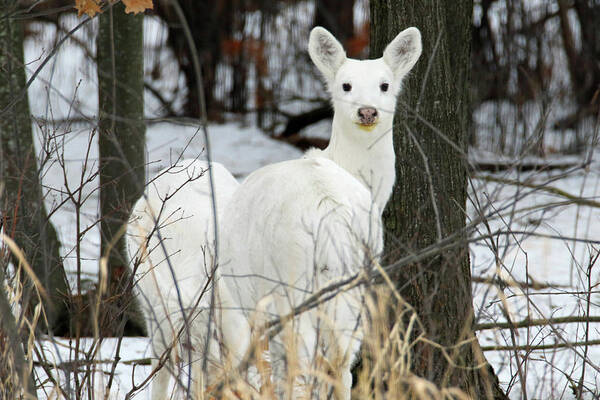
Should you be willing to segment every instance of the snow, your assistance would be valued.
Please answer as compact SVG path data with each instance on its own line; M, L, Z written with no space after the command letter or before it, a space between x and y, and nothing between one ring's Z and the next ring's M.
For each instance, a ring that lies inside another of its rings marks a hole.
M499 259L495 258L487 240L471 244L472 273L476 276L493 276L498 269L500 276L526 282L529 276L538 282L551 284L550 288L536 290L507 287L501 293L497 287L478 283L473 286L477 322L505 321L500 305L506 301L513 322L528 318L545 318L586 314L587 269L590 255L600 247L600 208L564 203L564 198L548 192L475 178L469 191L470 196L495 209L501 209L504 217L490 219L490 230L529 232L495 237L493 242L499 247ZM82 272L89 285L95 281L98 269L99 233L97 223L99 217L96 135L92 124L71 124L59 121L71 117L93 118L97 111L95 65L84 61L84 53L69 40L45 68L29 90L32 113L40 122L35 124L40 158L43 162L43 183L48 190L47 205L49 210L56 210L50 217L62 241L68 275L72 280L77 267L75 249L81 245ZM271 139L250 124L230 123L208 125L212 159L221 162L240 179L259 167L275 162L299 157L301 153L288 145ZM567 375L577 379L581 376L583 347L572 349L533 351L521 369L527 378L525 383L529 398L574 398ZM206 150L202 131L198 126L180 123L162 122L148 126L146 147L149 176L176 160L182 153L184 157L205 156ZM484 176L546 184L585 199L598 200L600 195L600 164L595 160L590 166L567 173L563 169L540 173L518 174L514 172ZM147 338L123 338L110 399L121 398L149 374L149 365L130 365L122 361L141 359L149 355ZM519 329L516 343L533 345L567 341L572 342L585 340L585 324L568 324L549 327ZM493 351L486 354L511 398L520 398L521 386L513 353ZM64 339L43 340L39 343L46 355L58 363L74 360L74 342ZM30 74L49 53L49 40L27 40L26 55ZM599 393L600 375L597 362L600 358L600 347L590 346L586 355L594 367L586 366L585 385ZM486 330L478 334L482 346L512 343L508 330ZM83 180L83 202L80 212L82 219L78 228L75 222L75 204L69 201L65 190L78 188ZM113 338L102 341L95 356L99 360L114 359L118 340ZM110 371L111 363L95 364L94 390L100 394L107 383L105 373ZM159 40L164 40L156 20L148 17L145 28ZM591 295L590 315L600 315L598 290ZM75 36L89 44L93 26L82 28ZM589 340L600 339L598 324L590 324ZM155 116L156 101L147 98L147 116ZM80 348L88 350L98 345L91 339L84 339ZM147 385L134 398L139 399L150 398ZM598 265L592 269L591 284L598 283ZM468 211L469 221L477 216L475 207L469 203ZM473 159L488 159L493 156L480 150ZM322 136L328 126L321 124L312 128ZM67 18L62 22L72 27L78 20ZM485 226L478 224L480 234L487 234ZM40 391L41 398L52 398L51 394ZM564 239L536 236L532 233L550 235ZM590 244L572 238L596 240ZM49 30L48 25L37 25L38 29ZM581 157L573 156L568 161L581 161ZM49 149L49 157L44 157L44 149ZM565 162L565 157L556 156L558 161ZM41 119L55 121L44 124ZM40 367L35 370L43 377Z
M92 338L82 338L79 344L80 353L77 359L86 360L89 353L97 363L91 365L90 375L93 398L101 398L106 392L110 393L109 399L123 399L127 393L131 391L133 385L140 385L146 378L152 370L150 365L144 360L150 353L148 349L148 340L144 338L124 338L120 344L118 338L106 338L100 343ZM48 341L42 343L41 351L47 361L62 367L60 377L66 390L70 389L66 381L71 380L70 384L73 385L72 366L65 362L76 360L74 352L75 341L61 338L55 338L52 343ZM106 389L108 384L108 374L112 369L118 347L122 361L116 364L114 377L110 391ZM52 398L56 395L52 390L52 384L38 390L38 397L43 398ZM150 399L150 390L141 390L134 399ZM42 380L46 376L40 367L36 368ZM70 372L69 379L65 376Z
M530 277L536 282L550 284L550 288L539 290L516 290L508 288L504 292L512 321L586 315L586 292L589 288L586 275L590 259L598 250L600 235L600 211L596 208L572 204L560 205L564 198L546 192L476 181L474 191L486 195L491 193L494 207L498 209L509 205L504 217L490 222L491 229L522 231L527 233L500 237L497 244L500 249L501 276L524 282ZM578 380L581 375L581 357L585 347L534 352L525 366L527 372L527 393L534 398L568 398L572 395L563 371ZM564 170L532 174L518 177L514 172L502 177L555 187L584 199L597 200L600 195L599 163L595 162L587 169L580 169L564 176ZM521 329L515 343L533 345L585 341L585 324L565 324ZM480 305L480 322L504 320L495 290L489 291L489 285L474 284L474 305ZM492 276L497 266L493 253L483 242L471 246L472 268L474 276ZM495 367L501 382L507 386L517 373L514 360L507 366L507 352L489 352L485 354ZM590 346L587 356L596 370L587 365L586 386L598 392L600 385L597 360L600 360L600 347ZM512 344L508 330L502 331L482 331L479 335L481 345ZM589 315L598 315L600 311L597 290L591 296ZM590 324L589 340L599 339L600 335L597 324ZM521 385L517 381L511 391L511 397L519 398ZM598 266L592 269L591 285L598 283ZM556 238L542 237L535 234L556 236ZM475 216L472 205L468 215ZM581 242L589 239L592 243ZM575 357L576 350L581 356Z

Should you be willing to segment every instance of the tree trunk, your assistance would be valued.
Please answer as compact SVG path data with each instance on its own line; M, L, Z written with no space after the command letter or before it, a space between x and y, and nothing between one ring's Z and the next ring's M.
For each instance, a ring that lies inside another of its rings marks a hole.
M108 255L109 297L115 299L115 307L109 307L110 310L127 310L126 314L134 325L145 332L144 324L140 312L134 312L131 302L133 298L130 290L130 274L125 243L124 230L134 203L143 193L145 178L145 153L144 146L145 136L143 88L143 15L126 15L122 4L118 3L99 16L99 32L97 38L97 57L99 92L99 127L101 235L101 248L102 256ZM109 313L109 318L114 321L116 316Z
M21 95L25 90L26 79L24 65L23 42L23 26L18 20L10 18L11 10L17 10L17 0L0 0L0 7L4 15L0 28L0 110L3 110L16 99L20 100L0 116L0 178L4 186L0 192L2 219L5 234L12 237L21 249L50 297L44 304L49 326L45 326L43 320L38 327L43 329L52 328L65 308L64 300L69 292L59 251L60 243L56 232L48 219L40 183L27 94ZM33 309L39 302L31 283L26 283L23 304L26 315L32 315ZM23 282L31 282L27 278Z
M596 101L593 105L594 100L600 93L600 65L598 61L600 54L600 35L598 27L600 23L600 3L586 0L575 0L573 6L581 28L580 49L576 46L573 29L568 17L569 5L566 1L560 0L558 4L563 44L567 57L572 86L576 101L580 106L590 108L596 113L600 102Z
M247 21L247 16L244 9L245 1L241 0L230 0L228 6L223 10L221 19L223 24L222 43L234 44L223 56L223 60L231 66L232 74L232 84L228 93L224 93L224 104L229 112L238 113L244 113L247 108L248 90L247 86L248 76L248 69L250 58L254 49L251 48L251 36L247 35L244 28Z
M453 233L460 231L465 225L467 166L464 156L467 150L466 142L470 122L469 105L471 22L473 7L472 0L448 1L439 0L419 1L415 0L397 1L371 0L371 57L379 57L388 43L404 28L414 25L421 30L423 38L423 56L406 80L400 98L407 106L399 105L395 118L394 134L397 182L391 199L384 213L384 225L386 229L386 261L391 262L410 251L417 251ZM506 399L491 368L469 369L485 360L473 332L473 313L468 248L466 242L462 246L441 256L404 269L395 279L400 293L415 309L424 326L427 338L444 346L456 365L470 368L457 368L449 363L438 348L421 342L415 347L412 362L412 372L433 382L440 387L458 387L474 398ZM414 109L423 118L443 132L462 152L456 151L437 134L414 116ZM467 341L464 345L456 346L460 341Z
M220 119L223 111L223 105L216 102L215 93L217 67L223 56L221 46L225 33L232 23L231 17L233 13L228 10L237 6L236 2L231 0L223 1L212 1L180 0L179 4L185 15L198 49L202 72L202 82L206 107L209 119ZM199 118L200 116L196 77L193 65L192 57L185 34L178 16L169 2L155 2L156 12L168 25L168 36L167 43L173 51L181 70L186 78L187 96L183 109L184 116Z
M353 11L354 1L342 0L315 0L315 15L314 22L315 26L322 26L327 29L343 44L354 35L354 15Z

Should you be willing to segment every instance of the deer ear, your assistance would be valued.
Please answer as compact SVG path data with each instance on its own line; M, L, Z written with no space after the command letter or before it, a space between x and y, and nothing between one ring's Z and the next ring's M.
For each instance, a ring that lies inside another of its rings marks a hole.
M332 82L337 71L346 59L346 54L342 46L329 31L321 27L315 27L310 34L308 49L311 59L328 82Z
M419 30L414 27L410 27L398 34L386 48L383 54L383 59L393 71L396 78L401 78L411 70L416 63L420 56L422 51L421 35Z

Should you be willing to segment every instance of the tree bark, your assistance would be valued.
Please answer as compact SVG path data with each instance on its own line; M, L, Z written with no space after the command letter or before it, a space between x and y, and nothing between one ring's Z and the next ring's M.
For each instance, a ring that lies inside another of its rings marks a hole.
M38 327L45 330L54 326L65 307L65 298L69 293L60 252L60 244L56 231L49 221L44 203L44 195L40 184L39 171L33 139L32 125L27 93L17 103L0 116L0 178L4 186L0 195L3 227L6 234L12 237L25 255L49 296L44 305L49 327L42 320ZM3 109L25 90L26 79L24 65L23 42L23 25L17 20L10 18L11 10L16 11L18 2L13 0L0 0L0 7L4 15L0 24L0 109ZM23 303L26 315L31 315L38 302L38 296L33 290L32 282L23 276L25 284L25 295Z
M126 314L138 328L145 332L144 324L140 312L134 312L133 297L131 291L127 289L130 276L125 241L124 230L134 203L142 195L145 181L145 136L143 88L143 15L126 15L122 3L117 3L99 16L99 32L97 38L97 57L99 92L99 145L100 165L101 251L103 256L108 254L109 291L108 296L116 301L115 307L110 310L127 310ZM108 317L114 319L115 315Z
M464 228L467 184L466 144L470 121L469 104L471 21L473 9L472 0L449 1L439 0L419 1L415 0L397 1L372 0L370 4L371 12L371 57L380 57L386 45L404 28L415 26L421 30L423 38L423 55L411 74L406 78L394 124L397 184L384 214L384 224L386 231L386 262L391 262L408 252L416 251ZM473 398L506 399L490 366L470 370L485 360L473 332L473 313L468 248L466 242L463 246L444 255L404 269L395 279L400 293L415 309L424 326L426 337L444 347L454 362L450 364L438 348L421 342L415 347L412 362L412 372L433 382L440 387L458 387ZM418 118L413 111L443 132L461 151L457 151Z

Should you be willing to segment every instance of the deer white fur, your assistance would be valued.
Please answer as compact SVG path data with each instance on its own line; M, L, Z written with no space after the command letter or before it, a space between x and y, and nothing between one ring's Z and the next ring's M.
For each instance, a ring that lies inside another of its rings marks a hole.
M261 168L250 175L233 194L223 214L220 268L224 282L237 303L246 309L250 321L263 321L274 315L285 315L323 287L369 268L377 259L383 247L381 213L389 198L395 178L392 127L395 106L402 79L415 64L421 53L420 32L415 28L408 28L397 36L387 47L381 59L362 61L347 59L342 46L327 30L317 27L311 33L309 43L310 56L325 78L333 100L334 112L331 143L324 151L310 150L304 159L288 161ZM338 371L342 384L336 388L337 399L350 399L351 377L350 366L361 337L359 322L362 300L361 289L357 288L339 294L320 307L302 314L294 320L292 334L284 333L271 344L272 369L279 383L284 375L284 363L296 359L301 374L294 397L307 396L300 386L307 384L318 360L324 359ZM283 396L283 387L276 391Z
M318 157L287 161L262 168L251 174L234 193L223 216L220 269L225 283L234 297L233 301L243 306L250 321L255 321L259 325L275 316L287 314L310 296L329 284L351 276L372 265L382 249L382 233L378 207L374 204L367 188L346 171L330 160ZM362 302L360 289L356 288L338 295L321 306L300 315L292 324L291 334L285 332L270 342L271 359L277 394L286 398L283 380L286 375L285 361L290 368L291 359L299 362L293 370L302 372L293 395L302 398L316 398L313 392L305 392L318 359L326 359L341 377L343 384L338 389L339 397L349 400L351 380L350 368L351 356L357 348L360 331L357 327Z
M211 286L207 285L212 271L214 251L214 222L207 162L198 160L185 160L160 172L148 186L145 195L135 204L128 227L127 246L134 265L139 262L135 275L140 298L151 340L152 350L155 356L152 363L154 369L158 364L158 358L174 343L173 349L166 365L157 372L152 384L152 400L161 400L170 398L167 393L172 374L186 385L186 377L177 375L176 360L181 360L183 365L187 364L189 355L192 360L192 388L196 389L204 386L200 379L203 356L207 356L209 361L208 371L215 375L221 365L226 364L219 344L228 343L232 363L240 360L249 342L249 330L244 316L237 307L233 307L226 287L221 284L217 273L212 282L215 286L216 314L213 319L209 354L204 353L205 341L208 335L208 322L211 299ZM235 179L221 164L212 163L212 168L218 214L223 210L232 194L239 185ZM223 340L211 340L216 335ZM176 338L182 327L183 332ZM200 398L196 392L194 398Z

